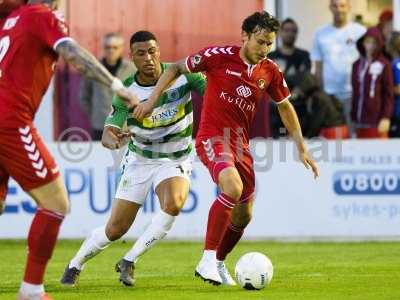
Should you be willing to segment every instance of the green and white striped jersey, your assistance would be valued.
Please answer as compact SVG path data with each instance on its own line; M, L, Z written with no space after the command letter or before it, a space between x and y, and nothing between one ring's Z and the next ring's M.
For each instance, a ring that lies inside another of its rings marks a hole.
M131 140L128 146L129 150L140 156L141 159L152 162L175 160L183 158L190 154L192 150L192 140L193 118L191 95L190 92L193 90L203 95L205 88L206 81L204 76L199 73L188 73L178 77L168 89L166 89L159 99L153 111L152 115L140 122L132 117L132 110L129 111L124 101L115 95L112 102L112 110L105 122L105 126L112 126L122 129L125 124L134 135ZM154 89L154 86L143 86L138 83L136 79L136 73L124 80L124 85L138 96L141 101L146 101ZM162 70L164 71L169 65L162 62Z

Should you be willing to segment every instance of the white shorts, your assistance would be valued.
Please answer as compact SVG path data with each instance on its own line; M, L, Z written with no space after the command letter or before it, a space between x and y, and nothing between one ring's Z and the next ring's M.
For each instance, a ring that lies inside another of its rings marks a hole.
M183 160L154 163L144 163L135 159L135 154L129 153L122 166L122 172L116 193L115 198L120 199L127 200L138 204L143 205L152 186L156 189L161 182L169 178L176 177L181 177L187 179L190 183L190 179L192 168L192 157L189 157Z

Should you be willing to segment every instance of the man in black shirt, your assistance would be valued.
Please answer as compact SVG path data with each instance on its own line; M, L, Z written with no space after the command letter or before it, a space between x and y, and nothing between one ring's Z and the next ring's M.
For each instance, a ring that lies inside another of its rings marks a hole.
M274 51L269 54L268 57L276 62L284 73L284 75L290 89L292 89L299 83L296 80L296 74L300 72L310 72L311 64L309 52L295 47L295 43L297 38L298 28L297 24L293 19L287 18L281 23L281 27L279 32L279 36L281 40L281 46Z
M280 67L284 74L288 87L292 90L299 85L299 76L296 74L310 72L311 64L309 52L295 47L295 43L297 38L298 27L295 21L290 18L286 18L281 24L279 35L281 41L280 46L274 51L269 53L268 57L277 63ZM271 133L274 138L277 138L282 135L279 129L284 127L279 117L276 106L271 102L270 111L270 119Z

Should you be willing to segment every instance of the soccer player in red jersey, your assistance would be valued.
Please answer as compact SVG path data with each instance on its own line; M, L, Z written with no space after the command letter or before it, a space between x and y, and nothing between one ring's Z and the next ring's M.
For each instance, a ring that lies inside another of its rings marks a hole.
M120 80L111 75L96 59L68 36L67 27L61 15L53 10L57 5L57 1L47 0L0 0L0 10L13 8L0 29L0 179L0 199L4 202L7 192L8 179L11 175L27 193L37 202L38 208L32 222L28 236L28 255L24 278L17 299L51 299L44 292L43 281L46 265L52 254L61 223L68 210L67 193L58 167L39 136L33 122L34 117L43 96L48 87L58 56L62 57L84 75L106 85L132 104L137 103L137 98L123 86Z
M289 101L290 93L283 76L277 65L266 57L275 39L275 35L280 23L266 12L256 12L245 19L242 25L242 47L234 46L216 46L208 47L176 63L162 75L148 101L144 102L135 108L134 117L141 119L151 111L161 92L180 74L190 72L205 72L207 79L207 87L205 93L199 130L196 140L197 153L204 165L208 168L213 180L218 184L221 192L210 208L203 256L196 268L195 274L206 281L216 284L236 285L225 266L224 261L227 255L239 241L245 228L250 221L255 188L255 179L252 157L249 150L249 130L259 102L263 100L266 92L276 102L283 122L297 145L300 159L307 169L311 167L315 177L318 177L318 168L314 161L309 158L296 113Z

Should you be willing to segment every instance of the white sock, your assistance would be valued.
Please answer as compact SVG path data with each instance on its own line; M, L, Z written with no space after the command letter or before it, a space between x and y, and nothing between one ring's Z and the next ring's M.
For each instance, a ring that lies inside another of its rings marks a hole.
M202 260L215 260L216 262L216 250L204 250L202 258Z
M74 267L80 270L84 267L83 266L87 261L95 256L109 245L111 242L107 237L105 233L105 226L102 226L93 230L90 236L85 240L76 254L69 264L70 268Z
M43 284L37 285L28 283L24 281L21 283L20 290L19 289L20 293L21 294L25 297L29 298L30 297L41 295L44 293L44 288Z
M157 241L163 239L171 228L175 220L175 216L170 215L161 210L152 220L151 224L147 227L145 231L137 240L132 248L128 251L124 257L125 260L136 263L139 256L140 256L153 246Z

